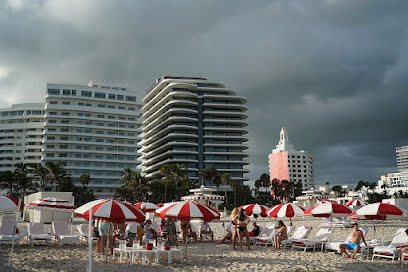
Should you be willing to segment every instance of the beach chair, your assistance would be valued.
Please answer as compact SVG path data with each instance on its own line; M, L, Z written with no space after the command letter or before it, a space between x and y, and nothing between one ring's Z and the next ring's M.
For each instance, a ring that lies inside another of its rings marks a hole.
M405 228L401 228L397 230L395 235L393 239L389 245L379 246L374 247L372 261L375 257L382 258L387 258L392 259L392 262L399 257L401 250L401 246L408 244L408 236L405 232Z
M32 246L34 245L34 241L44 241L48 243L49 245L52 239L52 236L45 232L44 228L44 224L42 223L28 222L27 225L27 238L29 242Z
M290 247L291 247L294 240L305 239L307 238L311 231L311 227L307 226L301 226L296 228L293 233L290 237L289 239L281 241L281 245L283 248Z
M258 236L254 236L250 237L250 240L251 244L256 244L256 240L257 238L261 239L269 236L270 232L274 229L272 228L267 227L261 228L260 226L260 231Z
M341 220L337 218L332 218L334 219L328 218L323 218L323 219L325 222L319 226L322 227L326 227L331 228L329 227L336 228L352 228L352 222L345 220Z
M211 241L211 234L207 233L203 233L202 236L203 240L206 239L210 239ZM200 231L197 232L196 232L198 239L200 237L199 232ZM201 230L201 224L200 226L200 230Z
M0 246L1 248L1 244L10 244L14 241L17 245L20 245L20 239L21 237L19 233L14 233L15 231L16 225L17 227L16 216L13 214L5 214L0 217Z
M259 237L255 238L255 245L265 245L265 247L269 245L273 245L274 243L274 237L277 233L277 231L276 229L272 229L268 236L263 237L261 236L257 236Z
M51 223L53 234L59 244L67 244L80 243L80 240L78 235L74 235L70 232L68 227L68 223L64 221L54 221Z
M408 263L408 253L407 252L403 254L401 261L401 267L405 266L404 265L404 263Z
M77 229L80 235L80 241L83 241L88 242L89 226L89 224L79 224L78 226L77 224ZM96 237L92 237L92 240L95 241L98 239Z
M339 252L341 252L339 246L342 244L347 244L351 242L352 238L352 234L350 232L350 234L345 241L329 241L325 243L325 251L331 250ZM366 237L366 235L368 232L368 227L359 227L359 231L360 229L363 233L364 237ZM360 245L360 252L363 252L365 249L366 248L364 243L362 242Z
M325 244L332 235L334 231L334 227L333 229L327 228L321 228L317 233L313 239L299 239L293 240L292 244L292 248L298 248L302 249L306 252L307 248L313 248L313 252L314 251L316 250L316 246L321 245L321 251L323 251L324 244Z

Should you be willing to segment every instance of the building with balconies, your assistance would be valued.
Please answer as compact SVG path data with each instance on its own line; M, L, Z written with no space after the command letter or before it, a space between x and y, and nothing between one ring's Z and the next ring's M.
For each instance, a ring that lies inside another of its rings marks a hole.
M42 154L41 152L43 136L44 116L44 103L28 103L26 104L17 104L13 105L9 108L4 109L0 109L0 172L13 169L15 164L22 163L26 164L31 163L40 163Z
M42 159L44 162L51 161L55 162L59 160L66 162L66 169L73 179L76 185L80 184L79 178L83 174L88 174L91 178L90 187L94 188L95 195L99 197L112 197L121 177L121 173L126 167L136 171L140 162L137 158L140 156L138 143L141 130L140 113L141 104L138 103L135 93L131 91L124 85L105 84L91 81L88 85L58 84L47 84L43 147L43 155Z
M63 161L66 165L67 173L71 175L76 186L80 185L79 177L83 174L88 174L91 178L91 182L88 186L94 189L94 194L99 198L112 197L121 177L121 172L126 168L139 171L140 160L139 145L141 129L140 112L141 105L137 100L135 92L130 91L127 86L120 84L108 84L92 81L87 85L65 84L47 84L45 103L12 105L11 108L0 110L0 171L10 170L18 163L41 163Z
M248 163L247 156L247 122L246 105L247 99L238 95L234 90L226 88L222 83L201 78L167 76L159 79L147 90L147 94L143 100L143 138L141 145L143 171L148 177L159 173L160 167L166 164L177 164L186 171L188 177L197 180L199 169L215 167L220 175L228 172L232 178L242 182L247 180L245 167Z

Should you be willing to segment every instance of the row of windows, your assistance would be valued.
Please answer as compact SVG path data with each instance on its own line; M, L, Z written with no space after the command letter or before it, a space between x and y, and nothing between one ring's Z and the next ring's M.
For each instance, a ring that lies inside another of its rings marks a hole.
M118 100L123 101L125 100L131 102L136 102L136 97L134 96L127 96L116 94L108 94L99 92L95 92L94 95L95 98L103 99L107 98L113 100ZM62 95L69 96L76 96L77 92L75 91L77 90L63 89ZM60 89L55 89L49 88L47 93L51 95L60 95ZM90 91L81 91L81 96L84 97L92 97L92 92Z
M70 155L67 153L61 153L57 154L51 153L46 153L46 157L49 158L59 157L60 158L69 158L67 157L74 158L81 158L90 159L105 160L103 159L110 160L119 160L136 161L136 156L113 155L91 154L78 154Z
M88 142L100 142L100 140L104 141L102 140L104 139L98 139L98 141L95 137L94 139L91 137L72 137L64 136L57 138L59 137L51 136L47 136L47 140L55 140L58 138L59 140L66 141L71 140ZM105 139L105 142L108 143L129 144L134 145L136 142L134 140L130 140L126 141L121 139L116 140L110 139Z
M125 110L136 111L136 108L134 107L130 107L126 108L125 106L118 106L101 104L96 104L96 107L101 108L107 108L112 109ZM95 106L91 103L88 103L78 102L77 105L80 106L90 107ZM71 102L67 101L62 101L61 104L64 105L71 105ZM58 104L58 101L49 101L49 103L54 105Z
M67 144L62 144L57 147L60 149L67 149L86 150L106 151L113 152L135 152L137 151L133 148L113 147L108 147L106 148L102 146L94 146L84 145L70 146ZM49 144L45 146L48 148L52 148L52 149L56 148L56 145ZM34 149L33 153L35 151Z

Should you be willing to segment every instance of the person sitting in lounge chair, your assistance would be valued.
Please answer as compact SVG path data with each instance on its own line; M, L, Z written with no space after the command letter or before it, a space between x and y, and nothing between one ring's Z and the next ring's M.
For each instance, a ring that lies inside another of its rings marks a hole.
M407 244L402 247L400 260L402 263L402 261L404 257L404 253L407 253L408 251L408 244ZM408 237L408 229L407 230L406 228L405 233Z
M345 255L349 258L353 258L354 260L355 255L359 252L361 240L363 240L364 243L367 247L367 244L362 231L358 229L358 224L353 222L352 226L353 226L351 243L345 244L341 244L339 247L342 253L347 254ZM346 249L347 249L354 252L351 256L347 253Z
M256 223L257 222L253 222L253 227L251 231L249 232L249 236L254 237L254 236L258 236L260 232L260 228L259 227Z
M229 240L231 243L232 237L232 230L233 224L231 223L229 223L226 228L226 233L222 240L217 244L224 244L225 242L225 241Z
M192 237L194 240L194 242L197 242L197 235L192 229L189 221L182 221L180 226L181 232L181 237L184 243L188 237Z
M213 240L213 236L214 238L213 231L211 229L209 224L207 223L209 222L204 221L202 225L201 223L199 235L200 235L200 241L202 241L202 238L203 234L209 234L211 237L212 242Z
M279 220L274 228L278 230L278 234L274 237L274 245L275 243L274 249L277 250L281 247L280 246L281 241L289 239L288 238L287 228L285 225L282 220Z

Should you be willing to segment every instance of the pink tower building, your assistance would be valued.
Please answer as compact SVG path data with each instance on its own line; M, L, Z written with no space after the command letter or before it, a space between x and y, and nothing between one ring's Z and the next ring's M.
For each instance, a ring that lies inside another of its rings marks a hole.
M268 157L269 159L269 168L271 183L273 179L283 180L287 180L295 183L302 182L303 190L310 190L314 185L314 175L313 171L314 163L311 154L304 151L297 151L289 141L287 129L283 127L280 132L280 137L278 145L276 147Z

